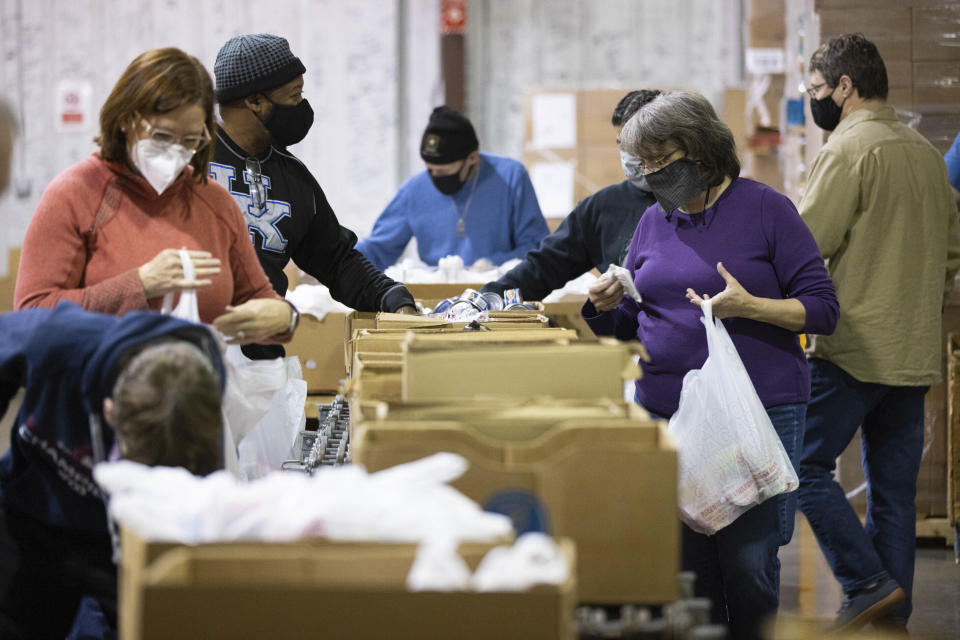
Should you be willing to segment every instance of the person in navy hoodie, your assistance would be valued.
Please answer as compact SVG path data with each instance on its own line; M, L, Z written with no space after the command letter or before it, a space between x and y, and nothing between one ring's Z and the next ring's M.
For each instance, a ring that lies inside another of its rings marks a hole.
M221 400L225 376L218 345L207 328L153 312L132 312L120 317L86 311L71 303L63 303L52 309L32 309L0 315L0 416L21 386L25 393L11 433L9 450L0 460L0 638L109 637L116 615L116 573L103 493L91 476L95 461L123 458L151 465L181 466L201 476L222 467ZM100 635L92 635L90 629L99 627Z

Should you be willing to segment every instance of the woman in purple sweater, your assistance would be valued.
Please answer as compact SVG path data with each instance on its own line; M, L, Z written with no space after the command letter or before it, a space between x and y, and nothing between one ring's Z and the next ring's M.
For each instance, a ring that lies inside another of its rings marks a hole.
M611 335L623 340L640 339L651 357L636 385L636 401L655 415L667 418L677 410L683 375L702 366L708 353L699 304L712 297L714 315L722 319L790 458L795 461L800 448L810 387L809 372L797 333L830 334L839 315L835 291L813 237L788 198L763 184L739 177L740 167L732 134L703 95L681 92L661 95L636 114L620 132L620 149L642 159L644 173L657 201L641 219L632 240L625 265L632 272L642 303L625 297L620 283L603 279L593 286L581 313L597 335ZM790 492L756 506L713 536L700 535L683 525L683 568L697 572L696 595L712 598L714 621L728 623L734 639L758 637L760 623L777 609L779 597L779 548L792 537L796 497Z

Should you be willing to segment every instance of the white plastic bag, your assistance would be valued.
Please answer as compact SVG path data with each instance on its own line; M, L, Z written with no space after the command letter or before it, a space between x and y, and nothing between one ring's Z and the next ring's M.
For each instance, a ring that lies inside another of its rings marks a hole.
M272 470L278 470L284 461L295 457L293 449L298 433L305 425L305 404L307 389L297 357L278 358L267 360L252 360L243 355L239 346L220 342L227 378L222 403L224 426L224 449L225 467L235 475L245 479L260 478ZM188 321L200 323L196 289L181 290L177 307L172 308L173 293L165 294L161 312ZM195 270L187 249L181 249L180 254L185 280L195 280Z
M711 535L728 525L751 507L778 494L795 490L798 485L797 475L723 323L712 316L712 300L702 304L709 356L701 369L690 371L684 376L678 411L669 420L668 432L677 444L679 461L679 503L681 519L695 531Z

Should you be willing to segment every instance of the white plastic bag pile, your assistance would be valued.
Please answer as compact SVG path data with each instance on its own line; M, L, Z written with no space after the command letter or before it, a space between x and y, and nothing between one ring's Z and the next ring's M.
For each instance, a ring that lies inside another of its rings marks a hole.
M301 314L310 314L322 320L327 313L336 312L346 313L350 311L349 307L333 299L327 286L301 284L287 291L285 298L294 305Z
M522 590L536 584L562 584L570 570L565 556L548 536L522 536L514 547L498 547L488 554L473 577L455 549L460 542L490 542L512 534L512 524L508 516L482 511L478 505L447 484L464 473L468 462L457 454L443 453L371 474L359 466L329 467L311 476L279 472L251 482L241 482L225 471L200 478L178 468L147 466L128 461L101 463L94 468L94 477L109 495L108 510L113 519L147 540L193 544L223 541L252 540L282 542L314 537L345 541L413 542L422 544L407 580L410 590L472 590L489 591Z
M711 535L728 525L751 507L779 494L795 490L798 486L797 475L723 323L712 316L712 300L702 304L709 356L701 369L689 371L684 377L678 410L669 421L668 432L677 445L679 470L679 503L681 519L694 530Z

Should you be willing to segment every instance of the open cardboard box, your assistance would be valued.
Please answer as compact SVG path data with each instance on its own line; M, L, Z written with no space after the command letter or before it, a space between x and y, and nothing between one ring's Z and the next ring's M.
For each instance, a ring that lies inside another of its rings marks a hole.
M301 363L302 373L309 392L314 393L337 390L346 375L344 341L344 333L347 314L339 312L329 312L321 319L309 314L302 314L299 325L292 340L284 346L288 356L298 356Z
M417 548L413 544L359 543L313 540L290 543L233 542L190 546L147 542L130 531L123 532L120 584L120 636L123 640L241 638L319 637L360 639L483 638L573 639L573 609L576 603L575 570L562 586L539 586L521 593L407 592L405 582ZM464 543L458 551L473 570L492 545ZM574 547L568 539L559 541L572 566L576 566Z
M559 419L557 413L537 422L532 415L521 421L513 419L495 420L467 413L458 420L367 421L352 424L352 453L354 461L372 472L443 451L460 454L471 462L467 472L452 485L487 509L510 515L518 531L537 530L573 539L577 546L579 594L582 602L663 604L676 600L679 563L679 521L677 517L677 452L665 433L666 422L639 418L600 417Z
M404 348L402 399L406 402L419 403L433 402L442 403L466 401L476 397L524 398L542 396L561 398L594 400L599 398L618 399L623 397L624 382L641 376L640 366L633 360L634 354L646 355L640 343L625 343L606 338L595 343L575 343L563 345L470 345L454 344L414 333L407 336Z

